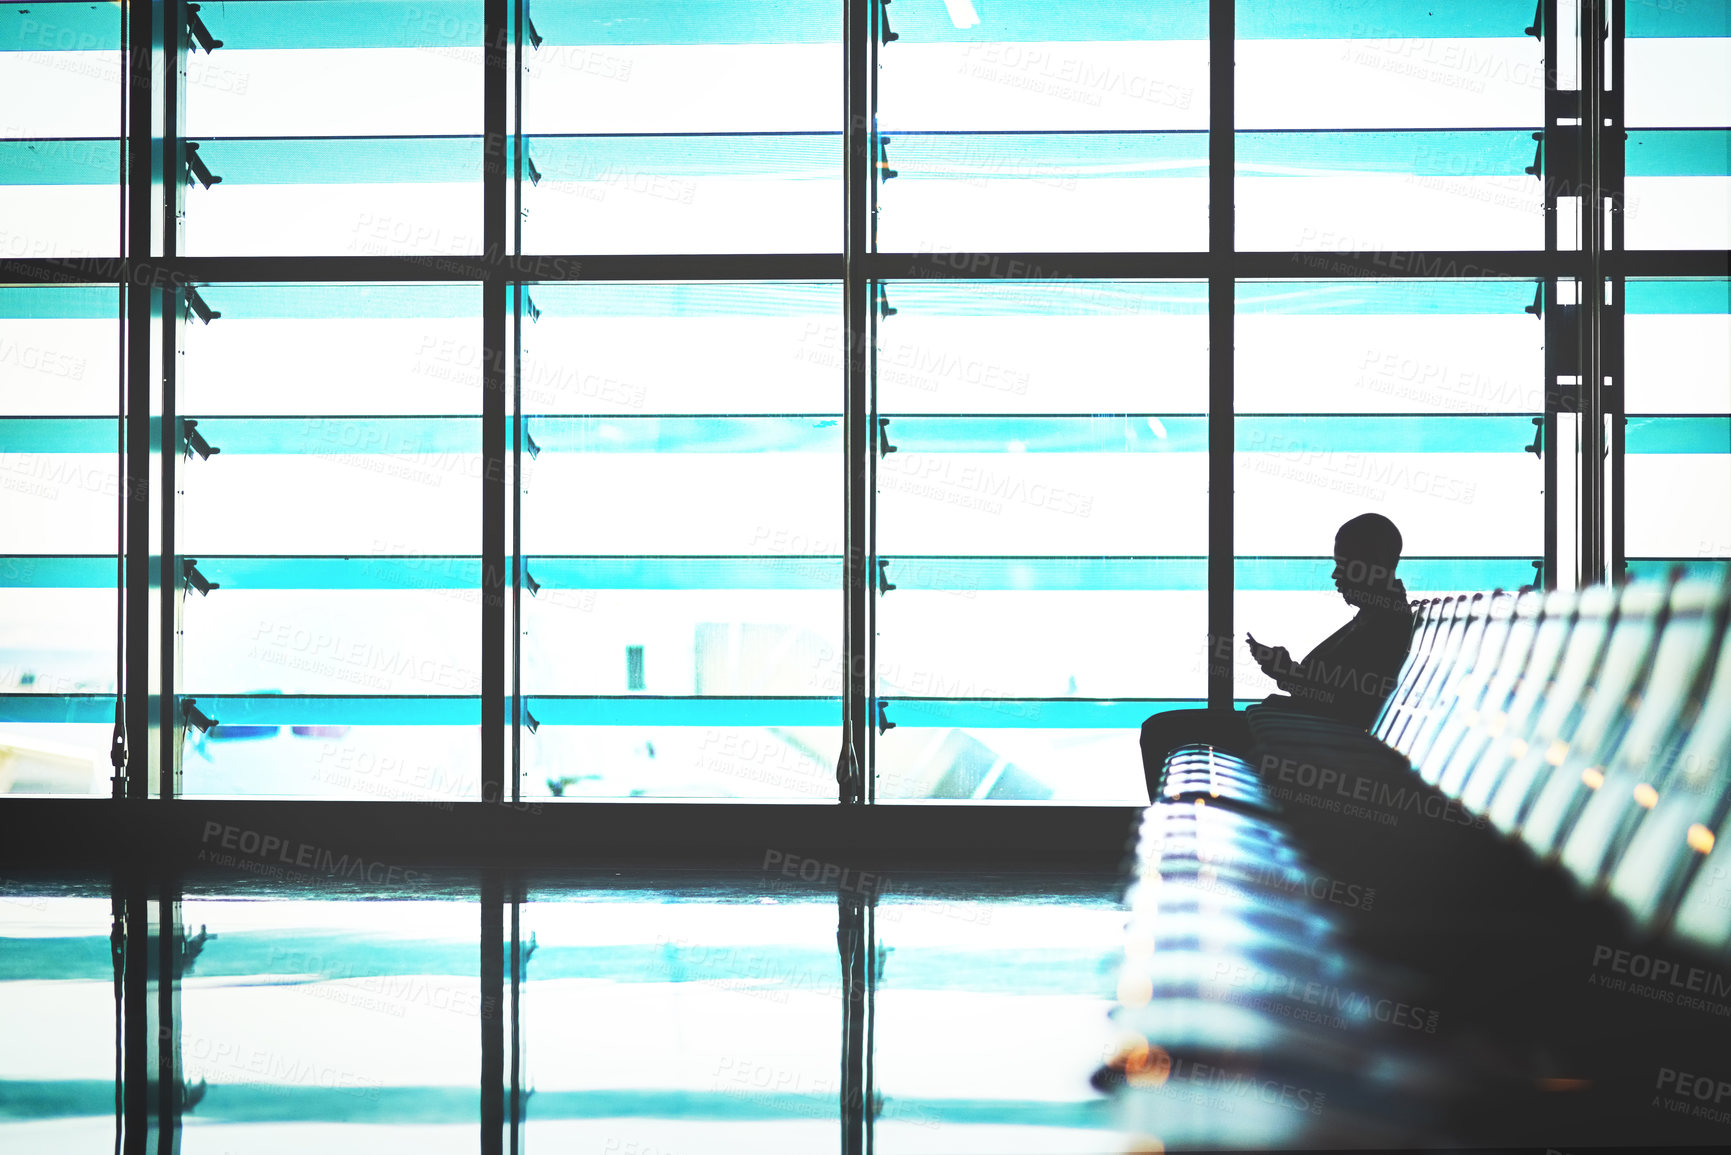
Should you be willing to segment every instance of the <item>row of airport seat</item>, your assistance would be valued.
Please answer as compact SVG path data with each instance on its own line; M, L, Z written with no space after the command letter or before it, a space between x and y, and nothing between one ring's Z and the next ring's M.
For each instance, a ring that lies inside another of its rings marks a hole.
M1252 711L1251 729L1263 750L1311 750L1345 769L1398 756L1421 780L1546 863L1558 863L1585 893L1610 897L1644 937L1668 936L1722 959L1731 959L1731 875L1712 856L1714 847L1731 835L1731 648L1724 644L1731 603L1731 581L1672 579L1570 591L1495 592L1441 599L1418 606L1414 640L1401 677L1373 732L1375 743L1350 728L1288 711Z
M1501 1138L1462 1124L1459 1103L1496 1086L1461 1074L1486 1063L1464 1023L1522 1019L1529 1036L1567 1033L1585 995L1569 986L1558 997L1559 1014L1526 1016L1577 957L1658 941L1713 962L1731 958L1731 882L1711 852L1731 831L1731 647L1725 645L1731 582L1672 579L1573 591L1492 592L1431 600L1415 606L1414 639L1394 690L1371 733L1291 709L1251 708L1252 751L1189 746L1171 754L1137 836L1117 1012L1125 1040L1096 1081L1119 1088L1123 1124L1174 1146L1352 1145ZM1188 1064L1222 1072L1248 1071L1324 1095L1332 1103L1327 1122L1281 1111L1192 1118L1195 1096L1172 1078ZM1605 1111L1615 1111L1614 1078L1646 1079L1644 1032L1673 1029L1613 1005L1600 1022L1579 1024L1575 1039L1618 1030L1620 1053L1596 1066ZM1355 899L1384 877L1405 905L1393 922L1406 955L1364 949L1368 903ZM1549 1088L1592 1087L1591 1078L1526 1080ZM1451 893L1452 875L1496 883ZM1444 1040L1432 1039L1438 1007L1449 1007ZM1568 1040L1556 1041L1560 1075L1570 1072ZM1592 1109L1572 1111L1592 1135ZM1677 1057L1677 1044L1658 1042L1658 1053Z

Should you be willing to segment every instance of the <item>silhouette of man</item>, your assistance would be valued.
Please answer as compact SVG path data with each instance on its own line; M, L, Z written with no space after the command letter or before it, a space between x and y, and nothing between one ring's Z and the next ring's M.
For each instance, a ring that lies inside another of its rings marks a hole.
M1378 514L1363 514L1344 523L1335 536L1333 582L1345 601L1359 612L1346 624L1314 648L1302 662L1294 663L1284 647L1264 645L1247 633L1246 640L1254 660L1286 694L1269 695L1261 707L1296 710L1368 729L1375 721L1392 690L1411 643L1412 618L1403 583L1395 576L1403 538L1392 521ZM1141 744L1145 775L1152 801L1164 760L1173 749L1186 744L1208 743L1238 754L1246 754L1251 742L1244 714L1233 709L1168 711L1152 716L1142 725Z

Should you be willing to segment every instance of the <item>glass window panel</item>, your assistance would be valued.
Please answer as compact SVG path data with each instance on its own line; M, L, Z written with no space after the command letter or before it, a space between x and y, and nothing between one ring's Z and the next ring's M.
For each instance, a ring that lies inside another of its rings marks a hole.
M480 604L480 292L478 286L208 285L199 292L217 318L205 325L189 318L183 328L179 408L215 453L187 455L179 467L183 500L176 532L181 554L214 589L184 594L181 692L219 724L207 732L189 727L182 782L186 794L404 798L447 802L476 796L479 782Z
M523 546L525 557L521 678L533 727L523 744L524 796L834 797L841 713L841 390L844 371L840 286L801 284L535 285L523 331Z
M1624 374L1626 382L1625 551L1632 572L1657 570L1672 562L1692 564L1731 557L1731 281L1722 278L1629 279L1624 295Z
M200 15L222 46L210 54L191 53L188 70L204 55L197 83L188 75L185 130L201 164L221 182L206 185L194 168L186 174L184 251L194 255L443 254L479 252L481 245L482 6L478 0L444 0L429 5L383 0L255 0L242 4L208 7Z
M723 0L614 6L556 0L535 7L532 22L539 41L524 48L522 125L527 161L522 228L525 252L839 252L842 235L842 6L834 0L783 0L768 4Z
M621 1151L747 1150L791 1155L836 1150L840 1137L842 991L835 900L788 894L727 901L704 895L643 895L590 889L567 896L548 893L522 905L522 932L536 943L521 991L521 1011L527 1079L536 1092L526 1106L525 1138L534 1149Z
M877 355L878 408L883 434L878 470L878 547L882 557L877 688L892 728L877 741L878 798L1129 799L1146 796L1136 769L1134 730L1156 700L1200 699L1205 687L1206 432L1206 291L1198 283L1017 282L891 282L882 289Z
M1731 22L1723 5L1631 5L1625 53L1625 122L1627 126L1624 223L1627 248L1731 248L1731 96L1722 80L1731 47Z
M1341 3L1296 14L1289 5L1252 0L1237 6L1236 232L1239 249L1333 251L1536 248L1543 242L1542 187L1524 168L1532 163L1532 132L1542 127L1545 83L1540 42L1523 34L1532 14L1511 5L1458 5L1446 10Z
M209 933L180 979L180 1070L201 1096L181 1120L180 1145L188 1155L243 1149L268 1155L306 1149L309 1142L326 1152L471 1151L480 1107L478 908L471 902L391 898L387 901L263 899L189 896L180 906L186 936ZM349 859L333 867L328 852L317 852L318 874L353 870ZM372 869L378 880L399 867L362 863L356 877Z
M9 6L0 12L0 126L0 258L72 258L117 255L120 235L121 31L120 5L50 3Z
M0 289L0 665L0 793L110 795L108 748L113 721L116 671L118 470L117 462L117 290L111 286L56 285Z
M1198 250L1206 247L1208 82L1206 23L1196 10L1170 4L1135 11L1110 5L1042 5L1008 0L994 4L904 5L910 11L889 10L897 38L880 49L878 128L885 136L880 178L877 244L884 251Z
M111 902L107 895L80 894L76 888L6 879L0 903L0 1019L8 1025L0 1041L0 1100L7 1104L0 1116L0 1144L12 1155L57 1155L61 1152L111 1150L116 1140L116 1008L114 963L110 951Z
M1372 511L1391 518L1404 536L1400 575L1411 599L1532 583L1543 551L1543 462L1525 448L1535 443L1533 419L1543 414L1543 326L1525 310L1534 293L1531 281L1244 282L1238 289L1235 531L1238 553L1234 626L1300 658L1353 615L1331 588L1331 546L1337 527L1356 515ZM1257 699L1276 690L1235 636L1232 654L1236 698Z

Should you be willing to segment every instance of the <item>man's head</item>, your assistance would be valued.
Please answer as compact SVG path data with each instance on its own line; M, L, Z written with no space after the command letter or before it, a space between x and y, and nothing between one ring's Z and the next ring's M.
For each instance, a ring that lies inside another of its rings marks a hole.
M1335 567L1332 575L1336 588L1349 605L1363 606L1392 601L1394 576L1402 548L1402 538L1396 526L1387 518L1379 514L1367 513L1349 520L1337 532L1334 544Z

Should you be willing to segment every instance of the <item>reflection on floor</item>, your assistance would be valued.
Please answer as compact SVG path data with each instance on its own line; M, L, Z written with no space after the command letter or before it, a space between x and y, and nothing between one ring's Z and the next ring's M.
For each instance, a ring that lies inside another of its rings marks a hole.
M1088 1081L1113 1043L1108 1019L1124 925L1119 881L1109 877L992 879L845 877L821 888L799 878L801 864L774 863L751 878L701 881L675 876L531 880L504 906L505 1001L506 1117L517 1116L505 1149L657 1155L842 1151L848 1121L871 1128L871 1149L881 1155L1127 1151L1108 1102ZM188 1155L368 1152L474 1152L482 1103L481 889L474 881L420 877L384 893L342 893L219 881L184 883L179 904L178 1058L183 1094L180 1150ZM116 1106L116 981L110 942L112 903L105 885L8 879L0 907L0 1146L12 1154L113 1150ZM844 971L849 933L865 945L865 991L851 1001ZM845 1044L850 1010L863 1011L865 1050Z

